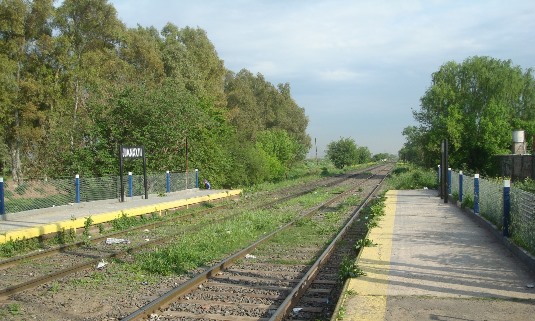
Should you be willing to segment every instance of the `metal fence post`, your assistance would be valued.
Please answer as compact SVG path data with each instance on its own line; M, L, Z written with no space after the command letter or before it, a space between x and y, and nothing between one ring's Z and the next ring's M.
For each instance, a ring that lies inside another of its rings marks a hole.
M459 171L459 201L462 205L463 197L463 172L461 171Z
M75 203L80 203L80 181L79 174L76 174L75 177Z
M438 196L441 197L442 197L441 180L441 166L439 163L437 171L438 188Z
M5 214L5 210L4 187L4 181L3 177L0 177L0 214L4 215Z
M473 209L475 214L479 214L479 174L475 174L474 177L474 205Z
M195 169L195 188L198 188L199 187L198 182L198 169Z
M170 185L171 185L170 175L170 171L168 169L166 172L166 192L169 193L170 193L171 189Z
M510 180L504 180L503 195L503 236L508 237L510 236L509 230L510 216Z
M451 187L452 173L452 169L450 168L448 168L448 172L447 183L448 187L447 188L447 193L446 197L448 197L448 195L451 195Z
M132 172L128 172L128 189L129 187L128 195L129 197L133 197L133 179Z

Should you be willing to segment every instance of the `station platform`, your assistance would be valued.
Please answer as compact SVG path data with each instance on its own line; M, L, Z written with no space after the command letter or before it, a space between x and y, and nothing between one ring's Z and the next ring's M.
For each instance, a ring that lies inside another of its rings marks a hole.
M139 196L125 198L125 203L115 199L98 201L75 203L67 205L0 215L0 245L11 240L16 240L33 238L65 230L82 228L88 217L91 217L93 225L111 221L124 215L129 216L136 216L155 212L161 214L167 210L235 196L241 194L241 190L202 190L197 188L168 193L163 196L151 194L145 199Z
M453 204L446 203L438 197L435 190L407 190L403 191L389 191L386 196L386 212L378 226L371 230L367 238L377 245L363 248L357 260L358 267L366 274L347 281L333 321L342 314L341 320L347 321L366 320L416 320L533 320L535 313L535 273L505 246L503 240L490 231L481 219L473 218L474 214L466 213Z

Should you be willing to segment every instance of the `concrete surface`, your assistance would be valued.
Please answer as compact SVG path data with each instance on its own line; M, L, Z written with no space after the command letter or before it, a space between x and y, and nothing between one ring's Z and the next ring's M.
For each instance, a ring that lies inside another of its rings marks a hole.
M209 190L189 189L166 194L162 197L152 194L146 199L139 197L126 198L122 203L115 199L99 201L77 203L69 205L27 211L3 215L0 215L0 244L13 240L37 237L43 235L73 228L81 228L88 217L92 218L93 224L97 224L111 221L123 215L134 216L155 212L160 213L166 210L239 195L242 190Z
M343 311L343 320L535 320L535 288L530 287L535 283L535 275L521 262L492 234L477 224L458 208L450 204L445 204L436 195L436 191L424 190L392 191L387 193L386 213L378 227L373 228L368 237L378 246L364 248L357 263L367 275L348 281L346 296L341 306Z

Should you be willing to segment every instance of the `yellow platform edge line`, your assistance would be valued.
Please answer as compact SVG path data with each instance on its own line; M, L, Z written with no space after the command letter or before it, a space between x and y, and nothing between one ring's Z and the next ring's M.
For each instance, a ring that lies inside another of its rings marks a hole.
M243 190L231 190L207 195L151 205L134 208L126 210L115 211L92 215L93 225L112 221L124 215L128 217L137 216L145 214L164 211L172 208L176 208L229 197L240 195ZM29 239L52 233L59 232L63 230L75 229L84 227L87 217L81 217L79 218L66 220L29 228L11 231L5 233L0 235L0 244L4 244L10 240L16 240Z
M346 311L343 320L358 321L382 321L385 319L387 299L388 281L390 269L390 261L392 250L392 238L393 234L397 199L397 191L389 191L386 193L385 208L385 214L379 223L379 226L372 229L368 234L368 238L377 245L369 247L364 247L358 258L358 265L366 275L350 279L347 284L345 292L353 293L353 297L345 298L343 304Z

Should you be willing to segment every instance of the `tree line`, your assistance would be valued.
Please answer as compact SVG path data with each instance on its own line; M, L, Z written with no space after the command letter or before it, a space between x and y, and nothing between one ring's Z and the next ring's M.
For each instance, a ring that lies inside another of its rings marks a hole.
M118 18L115 8L105 0L65 0L56 8L52 0L1 0L0 5L0 161L2 175L9 174L16 183L26 178L69 176L76 173L87 176L116 175L119 145L144 146L149 170L186 171L186 165L202 169L203 174L219 186L251 184L283 177L291 166L304 158L311 144L306 131L308 120L304 109L293 100L289 83L273 85L260 74L254 74L245 69L237 73L227 70L204 30L190 27L180 28L170 22L160 30L150 27L127 28ZM133 161L129 166L139 171L140 165Z
M511 153L512 135L513 130L524 130L528 146L531 146L535 130L535 82L532 69L523 70L508 60L501 60L489 57L476 57L469 58L460 63L451 61L442 65L438 71L432 74L430 86L420 100L420 109L412 112L419 125L406 127L403 131L406 141L399 153L400 158L429 167L436 167L440 160L441 140L448 139L449 144L449 160L452 168L487 174L496 174L496 162L494 155Z

